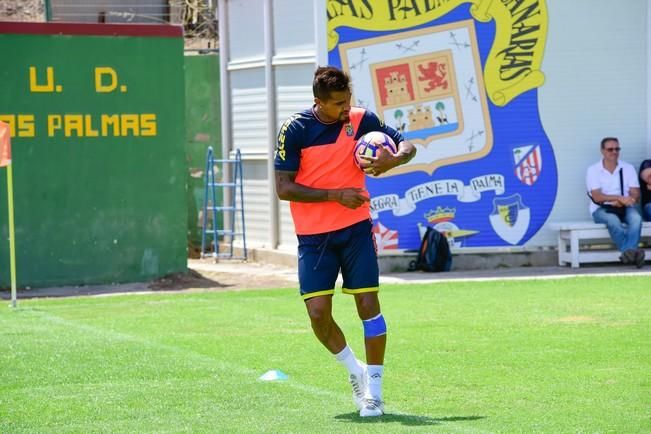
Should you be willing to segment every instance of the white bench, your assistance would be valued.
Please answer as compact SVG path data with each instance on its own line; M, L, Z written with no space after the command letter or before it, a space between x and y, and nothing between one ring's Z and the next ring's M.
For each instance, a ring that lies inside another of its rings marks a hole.
M621 254L613 244L605 224L599 224L592 222L587 221L583 222L574 222L550 224L550 227L559 231L558 238L558 259L561 266L568 264L573 268L579 268L581 263L618 262ZM644 222L642 228L642 238L651 238L651 222ZM650 244L646 242L645 254L647 260L651 260L651 249Z

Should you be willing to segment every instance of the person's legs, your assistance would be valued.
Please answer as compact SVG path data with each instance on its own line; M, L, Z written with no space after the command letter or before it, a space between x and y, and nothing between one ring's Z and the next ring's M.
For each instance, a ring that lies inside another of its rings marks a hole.
M379 271L374 236L371 231L372 225L370 221L362 221L350 227L348 233L348 239L344 247L341 251L341 258L343 282L343 291L354 296L359 317L362 321L364 329L368 376L368 390L364 405L360 412L360 416L379 416L383 414L384 408L382 400L382 383L384 359L386 344L386 323L381 313L379 300L377 294L379 287Z
M337 250L337 232L330 233L302 236L298 237L299 243L298 254L300 291L304 300L314 334L319 340L349 372L349 378L353 391L353 399L357 407L361 409L367 386L365 365L357 360L353 352L347 344L344 335L332 316L332 297L340 266Z
M325 295L323 296L318 296L305 300L305 303L311 323L312 328L319 341L333 354L340 353L346 345L346 341L343 333L332 317L332 295Z
M384 365L384 356L386 345L386 325L381 314L378 292L367 292L365 293L355 294L355 300L358 314L364 325L365 333L365 345L367 361L368 365Z
M334 355L336 360L344 366L349 372L349 379L353 392L353 401L359 410L362 408L367 386L367 375L365 367L355 356L351 348L347 345L345 337L340 328L332 316L332 296L326 295L307 299L305 303L314 333L321 343Z
M384 356L386 347L387 331L385 320L381 312L380 305L377 292L364 292L355 294L355 300L358 314L363 323L365 340L365 345L367 361L368 379L368 390L364 405L360 412L360 416L364 417L373 416L381 416L384 412L384 406L382 396L382 381L384 373Z
M636 208L631 206L626 208L626 213L625 220L627 225L626 230L627 237L624 246L625 249L637 249L639 245L641 232L642 223L642 219L640 214Z
M645 221L651 221L651 202L648 202L643 208L643 212Z
M625 219L627 224L627 238L625 247L625 251L630 249L634 250L634 262L637 268L641 268L644 264L645 256L644 250L639 248L640 238L641 238L642 218L636 207L627 207Z
M594 222L599 223L604 223L607 227L611 238L620 252L625 252L631 248L627 248L628 236L628 230L616 215L605 211L604 209L600 207L592 213Z

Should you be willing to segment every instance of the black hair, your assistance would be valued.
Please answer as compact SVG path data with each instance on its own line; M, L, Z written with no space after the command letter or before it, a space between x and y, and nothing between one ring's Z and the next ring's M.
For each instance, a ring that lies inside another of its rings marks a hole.
M331 92L336 91L350 91L350 78L344 71L332 66L325 66L323 67L318 67L314 73L313 88L313 92L314 96L326 102L330 97Z
M616 137L606 137L601 140L601 149L604 149L607 142L612 141L616 142L618 144L620 143Z

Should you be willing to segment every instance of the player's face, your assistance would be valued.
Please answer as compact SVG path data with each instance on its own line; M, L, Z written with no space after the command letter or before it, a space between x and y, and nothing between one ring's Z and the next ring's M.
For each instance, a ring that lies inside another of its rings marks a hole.
M326 100L316 99L316 102L319 109L318 113L321 119L326 122L340 121L347 122L349 117L351 94L347 89L346 91L337 91L331 92L329 98Z

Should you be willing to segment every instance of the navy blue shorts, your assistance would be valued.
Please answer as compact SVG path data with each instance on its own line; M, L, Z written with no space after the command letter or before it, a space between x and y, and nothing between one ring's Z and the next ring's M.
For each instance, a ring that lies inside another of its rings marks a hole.
M377 259L377 250L370 220L364 220L350 226L331 232L309 235L298 235L298 264L300 288L300 293L304 300L317 296L333 294L336 281L340 270L343 278L343 292L350 294L378 291L379 283L379 269Z

